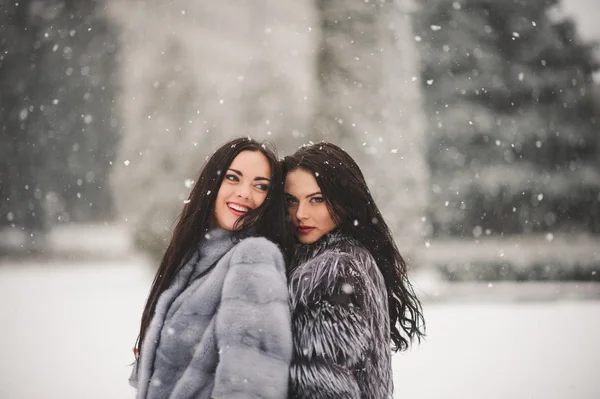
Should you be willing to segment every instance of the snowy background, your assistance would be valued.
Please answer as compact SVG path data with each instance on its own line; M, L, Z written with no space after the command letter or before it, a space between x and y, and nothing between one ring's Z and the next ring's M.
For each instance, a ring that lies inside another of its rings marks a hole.
M282 156L306 141L326 139L342 145L358 161L403 253L412 266L412 276L424 305L428 336L421 344L393 358L397 398L600 398L600 102L599 0L404 0L377 2L266 0L256 1L28 0L0 4L0 398L132 398L133 392L127 383L140 316L159 256L205 157L226 138L243 135L274 141Z
M560 283L540 286L530 283L507 283L503 286L453 284L449 287L432 276L421 274L414 277L423 301L428 329L427 339L407 352L394 355L393 362L397 398L430 399L436 398L595 399L600 398L600 384L597 377L600 361L600 288L592 283ZM55 234L54 243L59 253L70 254L62 259L32 259L25 261L3 261L0 265L0 313L2 329L0 344L0 397L18 399L131 398L135 395L127 380L133 358L131 351L139 326L138 322L152 276L152 269L146 257L127 248L128 237L121 226L96 226L64 229ZM92 250L65 238L78 235L80 242L95 243L100 249Z

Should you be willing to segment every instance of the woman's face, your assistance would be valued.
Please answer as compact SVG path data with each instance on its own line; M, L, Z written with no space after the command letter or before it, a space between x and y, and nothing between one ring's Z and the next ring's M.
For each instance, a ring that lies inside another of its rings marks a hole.
M302 244L309 244L313 243L327 233L334 229L336 225L330 214L326 204L325 199L317 182L312 173L301 169L297 169L287 174L285 182L285 196L288 213L295 228L295 235Z
M267 159L260 151L248 151L247 150L239 153L230 165L226 172L216 197L215 204L215 221L217 226L227 230L233 230L236 222L239 218L250 210L256 208L262 204L266 198L270 183L271 168Z

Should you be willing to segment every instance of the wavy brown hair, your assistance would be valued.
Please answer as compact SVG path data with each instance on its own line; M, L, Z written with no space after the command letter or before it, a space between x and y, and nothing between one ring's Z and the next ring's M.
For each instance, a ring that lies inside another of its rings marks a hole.
M136 343L136 350L140 353L149 324L154 315L157 302L160 296L172 283L177 273L188 260L212 225L216 196L229 166L241 151L253 151L262 153L267 159L271 169L270 183L266 198L260 206L247 212L236 222L234 239L238 240L249 235L262 236L277 244L285 251L290 245L291 236L285 225L285 217L286 213L283 196L283 181L281 169L274 147L269 143L262 143L249 138L239 138L227 142L215 151L202 168L196 183L190 194L188 203L184 205L168 246L163 256L153 282L143 311L139 333Z
M314 175L325 199L330 214L337 225L337 229L356 240L368 250L373 257L384 279L389 303L390 329L393 351L405 350L416 337L419 341L425 334L425 324L421 305L408 278L407 265L399 251L389 228L381 214L369 190L364 177L359 167L350 155L334 144L323 142L302 147L291 156L286 156L282 162L284 180L288 172L298 169L306 170Z

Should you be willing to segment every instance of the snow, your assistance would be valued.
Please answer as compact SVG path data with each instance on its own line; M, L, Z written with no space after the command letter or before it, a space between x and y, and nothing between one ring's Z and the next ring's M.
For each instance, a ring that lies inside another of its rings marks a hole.
M102 398L132 398L135 392L127 383L140 314L152 277L152 269L144 259L134 256L125 261L72 262L53 260L0 263L0 313L2 329L0 333L0 397L37 399ZM425 301L425 313L428 326L428 339L406 353L398 354L393 357L396 398L424 399L429 398L499 398L590 399L600 397L600 388L596 374L600 366L600 301L502 302L479 302L475 299L467 302L435 303Z
M430 398L483 398L490 399L501 398L590 399L600 397L600 385L597 381L597 373L600 368L600 345L597 338L600 331L600 302L543 302L539 303L467 304L453 304L429 306L425 309L429 335L426 342L406 353L394 356L394 373L397 398L425 399Z
M475 226L473 233L476 239L472 240L458 239L442 239L432 240L427 247L419 252L420 264L436 265L445 264L451 261L462 264L478 262L480 263L489 262L495 259L502 258L509 263L524 268L529 267L537 262L558 263L566 265L575 263L574 258L579 264L588 265L591 270L597 265L600 258L600 247L598 238L592 235L582 234L549 233L524 236L482 237L481 226ZM485 234L490 235L486 230Z
M579 33L585 40L600 40L600 26L594 16L600 14L600 2L585 0L568 0L561 3L561 10L575 21Z
M97 263L91 262L82 264L65 262L54 264L44 262L25 264L0 264L0 310L2 329L0 335L0 379L0 398L133 398L133 389L128 386L127 379L133 357L132 352L141 308L150 283L151 276L146 264L139 259L126 262Z
M54 226L50 234L46 235L43 240L47 253L59 253L68 258L93 259L125 259L130 255L133 244L133 240L126 224L84 224L69 223ZM17 228L4 227L0 229L0 251L18 251L26 245L26 238L23 231Z

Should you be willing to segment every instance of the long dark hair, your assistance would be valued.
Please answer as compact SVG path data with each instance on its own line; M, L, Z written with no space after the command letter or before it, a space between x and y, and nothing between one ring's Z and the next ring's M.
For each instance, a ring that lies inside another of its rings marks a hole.
M283 197L283 177L274 147L269 143L261 143L249 138L239 138L227 142L215 151L202 168L196 183L189 196L189 201L184 206L172 235L171 240L163 256L152 285L143 313L136 348L140 352L147 329L154 314L157 302L163 291L168 288L183 265L188 261L194 250L211 226L216 197L227 170L237 155L243 151L259 151L266 157L271 169L270 183L266 198L262 204L246 213L236 222L234 239L239 239L250 234L265 237L277 244L285 251L289 247L290 235L285 224L285 209Z
M282 162L284 180L288 173L296 169L303 169L313 174L325 198L328 209L339 230L356 240L371 253L385 281L389 306L391 340L393 341L392 349L396 351L406 349L414 338L420 339L425 333L425 324L421 305L407 276L407 266L398 249L388 226L385 222L369 190L361 170L351 156L334 144L323 142L302 147L291 156L286 156ZM397 328L398 324L402 332Z

